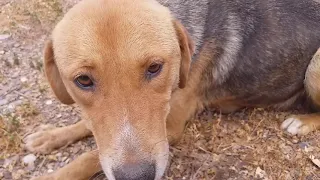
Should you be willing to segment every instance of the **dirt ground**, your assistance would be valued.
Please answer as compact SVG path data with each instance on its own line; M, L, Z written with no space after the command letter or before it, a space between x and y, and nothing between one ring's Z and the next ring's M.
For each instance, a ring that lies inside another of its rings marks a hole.
M67 106L60 103L56 100L51 92L42 72L42 50L44 42L47 38L51 29L68 7L62 1L42 0L0 0L0 119L0 179L7 180L15 179L20 180L52 172L70 162L82 153L96 148L93 138L89 138L66 147L57 150L48 155L33 154L24 150L22 140L25 135L34 132L40 124L49 124L58 127L74 123L80 120L78 107L72 106ZM292 137L278 129L281 123L289 114L305 113L298 109L292 112L275 112L271 110L259 109L248 109L229 115L223 115L213 110L207 109L196 116L188 125L182 141L176 147L171 147L170 159L170 165L164 179L218 179L227 179L234 180L246 179L293 180L298 179L315 180L320 179L320 168L316 161L320 158L320 132L316 132L304 137Z

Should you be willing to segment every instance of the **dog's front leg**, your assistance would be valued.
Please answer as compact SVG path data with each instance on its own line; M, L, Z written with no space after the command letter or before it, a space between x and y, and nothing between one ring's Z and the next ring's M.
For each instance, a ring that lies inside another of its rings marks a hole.
M187 87L186 89L181 89L174 93L170 102L171 109L167 118L166 127L167 125L167 134L168 140L170 144L174 144L178 142L180 139L183 133L185 126L186 122L194 115L200 104L198 99L199 99L195 92L191 88Z
M34 178L30 179L33 180L88 180L94 174L102 170L101 166L100 166L98 150L94 150L96 151L87 152L83 154L69 164L60 169L59 169L51 174L47 174L47 175Z
M26 144L26 149L27 149L32 152L37 152L45 154L52 152L53 150L70 144L92 134L90 130L87 128L86 123L83 119L81 121L75 124L64 127L59 128L55 128L50 126L41 126L37 132L26 137L24 140Z

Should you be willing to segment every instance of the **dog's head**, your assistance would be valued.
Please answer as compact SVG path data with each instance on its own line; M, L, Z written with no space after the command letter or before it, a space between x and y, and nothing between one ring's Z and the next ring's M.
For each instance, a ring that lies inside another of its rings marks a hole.
M84 0L72 8L57 25L53 32L52 37L46 44L44 61L46 75L55 94L60 101L66 104L78 103L86 120L95 137L99 150L101 164L105 173L109 179L159 179L163 174L167 163L168 147L166 132L166 118L170 109L170 102L172 91L185 86L188 76L193 48L191 41L185 29L178 21L173 18L168 9L162 6L154 0Z

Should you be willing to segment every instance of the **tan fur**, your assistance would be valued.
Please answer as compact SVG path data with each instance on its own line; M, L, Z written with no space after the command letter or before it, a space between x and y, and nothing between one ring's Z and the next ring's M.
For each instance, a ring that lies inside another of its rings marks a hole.
M60 76L60 73L55 63L54 58L54 54L52 45L52 41L48 41L46 44L44 54L44 69L48 80L51 86L54 93L61 102L65 104L73 104L74 102L73 100L67 92L67 91L64 85Z
M320 82L319 84L320 76L320 47L317 52L311 61L308 67L306 74L305 81L306 89L309 95L315 104L315 105L320 106Z
M40 127L37 131L37 133L35 133L29 136L24 140L28 143L26 143L26 147L31 151L36 151L45 154L49 153L58 148L74 143L74 142L84 138L85 137L92 135L91 131L87 129L86 122L82 120L82 121L79 122L75 124L68 126L59 128L55 128L46 126Z
M99 163L98 152L99 151L90 151L92 152L87 152L83 154L76 159L72 162L64 167L64 168L57 170L54 174L50 174L32 179L33 180L70 180L68 179L77 180L88 180L94 174L100 171L101 171L101 167Z
M164 171L168 157L167 138L165 123L165 118L169 112L169 102L171 98L171 91L178 87L183 88L187 81L191 60L194 47L184 27L172 17L169 11L154 1L144 1L134 2L121 0L113 1L103 1L99 0L97 4L92 1L84 1L70 11L56 27L45 48L45 69L50 84L58 99L62 102L68 104L75 102L80 106L96 140L99 149L100 159L106 172L111 169L127 163L137 163L150 159L157 163L157 171ZM73 84L74 79L79 73L83 73L94 76L97 86L94 92L81 90ZM143 75L145 71L151 63L158 61L165 63L162 72L155 80L148 82ZM63 145L60 141L49 145L42 152L46 152ZM66 139L70 142L79 139L79 135L74 134ZM68 173L58 173L54 175L62 179L67 177ZM62 172L67 172L78 164L66 166ZM29 150L40 151L39 147L30 145ZM152 14L149 10L160 12L161 16ZM41 140L33 139L32 143L41 144ZM56 136L61 133L56 131L50 133ZM85 32L80 26L86 27ZM84 128L82 121L79 125ZM123 146L124 141L128 146ZM126 54L122 53L125 48ZM101 17L101 13L106 15ZM82 14L91 14L86 16ZM60 130L66 132L66 129Z

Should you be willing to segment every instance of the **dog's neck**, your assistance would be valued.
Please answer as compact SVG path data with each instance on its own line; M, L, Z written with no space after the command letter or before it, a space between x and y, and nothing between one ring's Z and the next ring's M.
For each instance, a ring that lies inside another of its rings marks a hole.
M201 46L202 46L204 35L206 19L208 12L208 0L196 0L198 1L190 0L158 0L159 3L169 8L171 12L174 16L176 18L184 25L191 37L194 42L195 46L195 56L197 55Z

